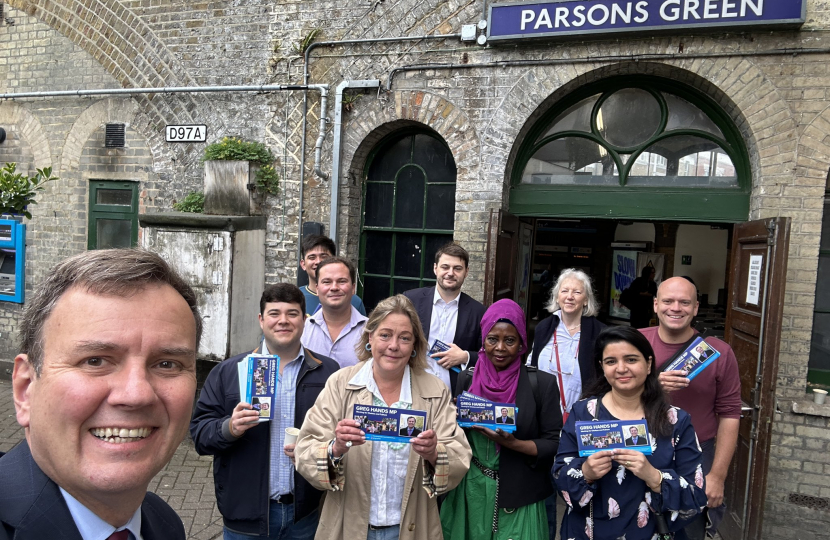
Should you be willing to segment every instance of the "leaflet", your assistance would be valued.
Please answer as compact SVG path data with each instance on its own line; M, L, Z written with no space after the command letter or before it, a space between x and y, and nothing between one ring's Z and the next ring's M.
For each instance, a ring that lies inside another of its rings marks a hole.
M432 358L432 355L437 352L443 352L449 350L450 346L440 340L435 339L427 354L428 356ZM461 370L459 366L454 366L450 369L456 372L460 372Z
M270 421L273 417L273 403L277 385L280 357L275 355L250 354L240 361L237 366L238 372L238 381L241 401L251 404L254 410L260 411L259 422Z
M427 412L418 410L401 409L355 404L353 411L353 419L360 423L359 428L364 431L366 440L402 443L409 443L412 438L417 436L426 429Z
M514 403L496 403L474 395L464 392L456 400L458 425L462 427L471 427L476 426L485 427L493 430L500 429L506 432L514 432L516 428L516 421L518 409Z
M639 451L646 455L651 455L652 451L646 419L627 421L612 420L608 421L579 421L575 423L579 456L585 457L600 451L615 449L629 449Z
M712 347L701 337L697 337L676 359L662 368L662 371L685 370L688 372L687 379L692 380L720 356L720 353Z

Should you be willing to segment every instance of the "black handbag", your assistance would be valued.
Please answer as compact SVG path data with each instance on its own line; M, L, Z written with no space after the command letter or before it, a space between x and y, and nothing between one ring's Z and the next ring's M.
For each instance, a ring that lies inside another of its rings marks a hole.
M655 521L655 530L656 536L658 540L674 540L674 534L669 532L667 522L665 516L661 513L656 512L652 511Z

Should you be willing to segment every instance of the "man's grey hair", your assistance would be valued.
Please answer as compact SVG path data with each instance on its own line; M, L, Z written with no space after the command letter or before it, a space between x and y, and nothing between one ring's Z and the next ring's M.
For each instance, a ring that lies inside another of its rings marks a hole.
M568 279L575 279L581 282L588 301L586 306L583 309L583 316L594 316L598 314L600 306L593 291L592 282L591 278L583 271L572 268L569 268L562 271L551 291L551 295L545 307L551 314L561 308L558 303L558 295L564 281Z
M196 296L190 285L157 254L141 249L107 249L88 251L72 256L59 263L38 286L25 308L21 322L20 339L20 351L28 355L29 360L39 377L43 362L43 328L59 299L70 289L78 288L95 295L128 297L151 285L169 285L184 298L193 314L196 327L196 347L197 351L202 332L202 320L198 309Z

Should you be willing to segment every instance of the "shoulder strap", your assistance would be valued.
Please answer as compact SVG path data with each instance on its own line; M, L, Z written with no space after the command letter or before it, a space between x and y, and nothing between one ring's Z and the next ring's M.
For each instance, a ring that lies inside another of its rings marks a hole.
M527 371L532 392L536 403L538 408L542 403L539 392L538 383L537 366L525 366Z

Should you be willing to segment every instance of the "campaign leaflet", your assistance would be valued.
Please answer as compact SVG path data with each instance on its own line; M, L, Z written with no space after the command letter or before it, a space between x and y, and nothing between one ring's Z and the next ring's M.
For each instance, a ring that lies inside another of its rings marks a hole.
M251 404L254 410L259 411L259 422L270 421L273 417L273 405L278 379L280 357L275 355L250 354L238 363L238 381L241 401Z
M702 337L697 337L676 359L662 368L662 371L683 370L688 372L687 379L692 380L720 356L720 353L709 345Z
M419 410L389 408L380 406L354 404L353 419L360 423L359 427L365 434L366 440L381 441L401 443L409 443L411 438L416 437L425 430L427 413Z
M449 350L450 346L440 340L436 339L427 353L430 358L435 352L443 352ZM460 372L460 366L454 366L450 369L456 372Z
M506 432L514 432L516 428L515 420L517 416L518 408L515 404L505 403L495 403L477 396L465 392L457 397L456 401L458 426L465 427L481 426L493 430L500 429Z
M651 455L652 451L646 419L626 421L613 420L607 421L579 421L575 423L578 448L580 457L585 457L601 451L616 449L629 449L639 451L646 455Z

